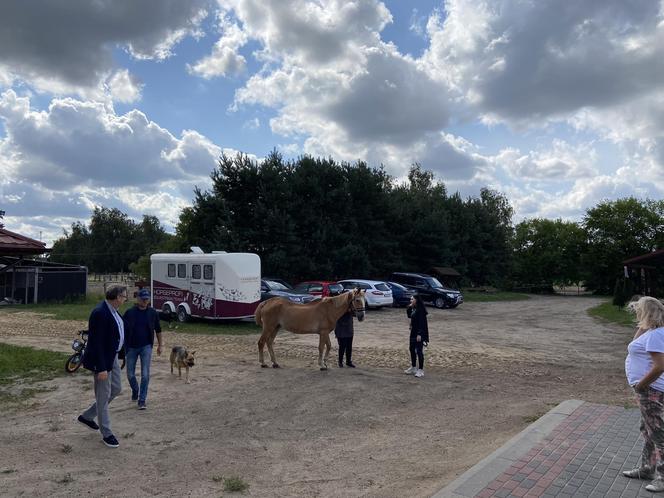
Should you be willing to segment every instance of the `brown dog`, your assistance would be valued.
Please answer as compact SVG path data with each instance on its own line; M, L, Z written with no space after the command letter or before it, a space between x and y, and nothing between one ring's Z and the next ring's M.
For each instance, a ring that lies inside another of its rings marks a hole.
M181 368L185 367L186 371L186 383L190 383L189 378L189 368L194 366L194 359L195 351L189 352L188 353L187 349L181 346L173 346L170 356L171 370L172 375L173 373L173 367L177 366L180 379L181 377Z

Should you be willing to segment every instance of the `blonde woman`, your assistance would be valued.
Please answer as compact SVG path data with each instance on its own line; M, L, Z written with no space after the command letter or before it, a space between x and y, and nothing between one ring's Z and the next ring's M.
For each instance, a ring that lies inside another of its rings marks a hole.
M625 363L625 369L628 382L636 392L641 413L641 424L640 428L644 443L640 467L632 470L623 471L623 475L630 478L653 479L646 489L651 492L664 492L664 374L664 313L664 305L655 298L646 296L631 304L629 308L636 313L637 329L633 340L628 344L628 353Z

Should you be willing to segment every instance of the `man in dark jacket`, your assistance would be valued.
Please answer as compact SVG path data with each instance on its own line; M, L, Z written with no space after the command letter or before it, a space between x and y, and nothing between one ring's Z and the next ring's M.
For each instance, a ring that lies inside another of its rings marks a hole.
M125 312L124 317L126 336L126 352L127 376L132 392L132 400L138 401L138 410L145 410L150 374L150 366L155 335L158 341L157 354L161 356L162 346L162 339L160 322L158 314L155 309L150 306L150 294L149 289L139 289L137 305ZM140 390L135 373L136 364L139 357L141 364L141 375Z
M88 340L82 360L83 366L94 373L94 382L95 402L77 418L79 422L94 430L101 430L103 442L109 447L116 448L119 444L111 429L108 405L121 391L121 374L118 359L118 353L122 350L124 343L124 324L117 310L127 300L127 291L125 287L113 286L105 294L106 299L96 306L90 314L88 328L89 333ZM93 420L97 418L99 425Z

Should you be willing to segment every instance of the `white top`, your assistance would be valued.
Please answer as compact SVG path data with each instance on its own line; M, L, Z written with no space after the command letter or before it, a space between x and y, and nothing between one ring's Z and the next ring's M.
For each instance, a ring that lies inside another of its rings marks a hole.
M115 308L106 301L106 303L110 310L118 326L120 338L118 347L117 352L120 352L123 346L124 340L124 323L122 318L119 314Z
M628 344L628 354L625 363L625 370L628 382L630 386L634 386L649 372L652 367L653 361L650 352L664 353L664 327L653 329L646 332ZM659 391L664 392L664 373L652 383L650 387Z

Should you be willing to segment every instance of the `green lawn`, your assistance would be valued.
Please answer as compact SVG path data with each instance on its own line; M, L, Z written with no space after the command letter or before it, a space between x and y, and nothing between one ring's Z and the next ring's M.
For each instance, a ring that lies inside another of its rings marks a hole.
M0 404L15 404L25 402L35 394L47 390L32 386L36 382L47 380L66 374L64 369L65 361L69 358L67 354L0 343Z
M501 292L475 292L463 291L464 302L481 302L504 301L517 301L530 299L530 295L521 293L509 292L499 291Z
M609 301L608 301L599 305L589 309L588 312L591 316L621 325L633 327L635 326L635 315L623 309L616 307Z

